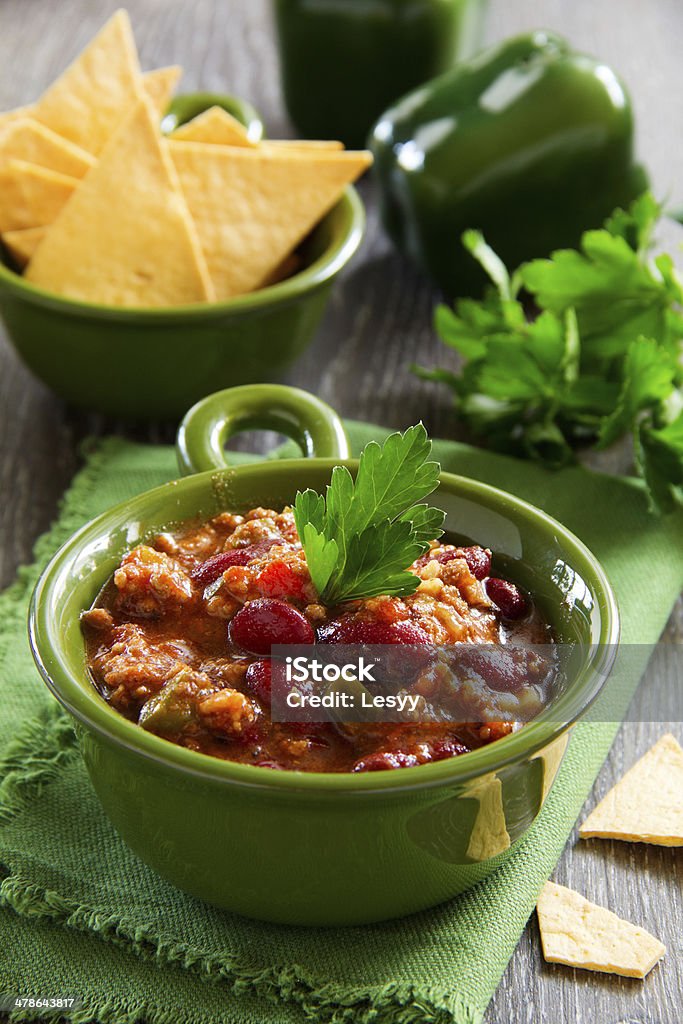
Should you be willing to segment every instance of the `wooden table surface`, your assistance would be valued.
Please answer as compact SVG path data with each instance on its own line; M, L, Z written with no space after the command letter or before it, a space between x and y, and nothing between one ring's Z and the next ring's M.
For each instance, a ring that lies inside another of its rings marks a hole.
M572 835L554 877L654 931L669 947L669 957L643 984L543 964L535 920L529 924L486 1016L487 1024L621 1024L680 1024L683 1019L683 869L680 851L611 843L578 844ZM362 185L369 221L363 248L339 284L314 343L287 379L325 398L344 415L401 427L422 418L434 436L454 436L448 394L436 386L418 382L407 369L413 360L429 365L445 358L430 324L436 295L393 251L379 227L371 184ZM639 149L651 168L657 193L683 206L683 69L680 52L683 35L683 4L672 0L491 0L487 34L492 41L529 28L544 27L563 32L579 47L599 55L621 72L632 92L638 121ZM79 466L78 445L84 434L116 431L138 439L172 439L174 424L137 428L71 412L22 367L0 329L0 586L10 582L18 565L29 560L33 542L55 515L59 498ZM176 62L185 66L184 89L228 90L251 100L263 114L272 137L292 135L279 92L276 57L267 0L127 0L145 69ZM0 10L0 111L32 100L81 48L118 5L114 0L3 0ZM660 722L624 726L590 800L603 794L631 762L666 730ZM665 633L670 642L683 643L683 615L680 603ZM681 738L683 727L674 723L673 730Z

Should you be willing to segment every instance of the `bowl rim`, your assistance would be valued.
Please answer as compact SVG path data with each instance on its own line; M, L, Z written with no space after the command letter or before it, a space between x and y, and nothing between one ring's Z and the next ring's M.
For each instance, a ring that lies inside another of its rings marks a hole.
M213 784L265 789L283 794L296 792L318 797L378 792L386 793L462 783L497 771L543 750L575 724L595 701L612 668L620 635L619 611L613 589L599 561L579 538L551 516L520 498L483 482L445 472L440 475L440 484L448 493L484 503L501 511L509 510L529 518L562 542L589 581L600 616L600 640L588 648L598 652L584 664L569 690L548 707L560 706L568 693L578 689L583 695L566 720L553 720L544 712L512 734L461 756L395 771L356 773L351 772L329 773L286 770L272 771L188 750L140 728L107 704L85 672L77 680L58 650L60 638L52 627L51 596L55 583L85 542L107 531L109 521L118 515L142 515L149 501L177 494L177 487L206 485L212 490L225 473L249 477L277 470L286 476L304 468L331 471L335 465L357 466L357 460L319 459L288 459L196 474L158 486L117 505L85 524L53 555L34 588L29 611L29 641L33 657L44 683L69 713L87 729L137 757L151 759L171 771L198 776Z
M176 320L189 321L212 319L219 315L240 314L263 310L296 300L332 279L354 255L362 239L365 225L364 206L356 189L350 184L345 189L340 198L312 230L318 230L322 224L336 213L341 218L340 224L324 252L305 268L282 281L226 300L161 307L124 307L94 303L68 298L30 283L0 259L0 287L6 288L22 300L76 317L130 322L163 323Z

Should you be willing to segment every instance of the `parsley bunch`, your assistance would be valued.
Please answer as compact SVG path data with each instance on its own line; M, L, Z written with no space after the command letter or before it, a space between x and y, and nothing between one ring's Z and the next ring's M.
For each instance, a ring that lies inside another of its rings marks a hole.
M355 481L346 467L336 466L324 497L311 489L297 493L294 505L294 518L312 580L322 601L330 605L385 594L402 596L414 593L421 580L407 570L415 559L428 550L430 540L440 537L445 513L422 502L438 486L440 464L429 460L431 445L423 425L419 424L404 432L391 434L382 446L372 441L362 451Z
M602 229L584 232L579 250L558 250L549 257L524 264L511 275L478 231L466 231L462 241L487 272L494 286L482 301L461 298L453 309L441 304L435 314L435 326L444 343L458 351L466 360L460 373L415 368L422 378L446 382L454 390L457 412L470 429L499 450L525 456L555 467L574 462L576 448L590 444L602 450L626 434L632 435L637 473L644 478L653 506L669 511L681 497L683 482L683 286L668 254L650 257L653 230L661 214L660 205L646 192L626 210L616 210ZM538 315L528 318L522 299L525 293L532 296Z

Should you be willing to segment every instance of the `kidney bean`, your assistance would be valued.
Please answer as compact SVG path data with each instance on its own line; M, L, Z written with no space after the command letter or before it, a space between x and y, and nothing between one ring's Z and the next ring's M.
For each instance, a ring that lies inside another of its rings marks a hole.
M271 598L259 598L244 605L235 615L229 624L229 638L236 645L246 651L260 655L269 654L273 645L307 645L315 642L315 634L313 628L303 614L291 605L283 601Z
M191 574L191 579L203 589L214 582L229 568L233 566L244 566L254 559L263 556L275 543L281 543L281 540L271 539L241 548L237 548L219 553L206 560L194 569Z
M522 619L527 613L528 609L528 601L526 597L517 586L510 582L496 577L489 577L485 584L487 595L499 609L504 618L512 620Z

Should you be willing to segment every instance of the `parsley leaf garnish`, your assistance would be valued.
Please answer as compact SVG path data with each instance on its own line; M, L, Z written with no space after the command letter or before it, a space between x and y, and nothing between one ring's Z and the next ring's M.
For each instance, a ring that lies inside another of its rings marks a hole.
M347 467L336 466L324 497L311 489L297 493L294 505L294 518L313 583L322 601L331 605L357 599L383 595L405 596L414 592L421 580L407 570L413 561L429 549L429 541L441 537L444 513L427 505L423 500L437 488L440 469L439 464L429 460L431 445L423 425L419 424L404 432L391 434L382 445L371 441L362 451L355 481Z
M487 271L493 285L482 300L460 299L453 308L441 304L435 311L435 328L445 344L460 353L461 371L415 368L421 377L446 383L454 391L457 412L468 427L495 448L558 467L575 461L577 449L588 444L603 449L627 434L632 438L637 472L645 480L653 505L662 510L673 508L683 488L683 285L668 254L651 257L652 236L662 210L651 194L645 193L626 210L616 210L601 229L584 232L578 250L558 250L547 259L535 259L510 274L478 231L465 232L462 243ZM536 310L531 318L522 299L531 295Z

